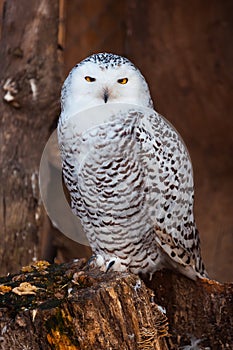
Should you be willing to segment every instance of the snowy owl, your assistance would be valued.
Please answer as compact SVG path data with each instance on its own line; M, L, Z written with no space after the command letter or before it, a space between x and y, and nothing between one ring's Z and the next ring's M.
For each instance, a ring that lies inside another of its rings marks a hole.
M170 123L153 109L153 104L146 81L138 69L126 58L114 54L100 53L91 55L73 68L64 83L61 98L61 113L58 125L58 137L61 154L64 180L70 194L72 212L81 219L82 225L94 254L96 263L102 270L129 271L136 274L152 274L156 271L165 268L174 269L192 279L208 277L201 258L199 235L194 221L193 206L194 196L192 166L186 147L177 132ZM81 119L88 119L92 114L93 124L89 127L84 127L80 132Z

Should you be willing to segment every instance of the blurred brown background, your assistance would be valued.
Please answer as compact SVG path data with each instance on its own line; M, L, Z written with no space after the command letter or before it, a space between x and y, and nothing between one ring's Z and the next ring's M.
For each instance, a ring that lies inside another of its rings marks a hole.
M165 0L117 0L60 0L59 47L61 51L64 78L73 66L90 54L98 52L111 52L126 56L139 68L148 81L156 110L167 118L181 134L189 150L193 164L195 180L195 208L197 225L200 231L203 257L209 273L212 278L222 281L232 280L233 246L233 108L233 0L227 0ZM59 260L73 258L76 254L73 242L58 244L60 250L64 247L65 253L60 252ZM59 241L64 240L60 236Z

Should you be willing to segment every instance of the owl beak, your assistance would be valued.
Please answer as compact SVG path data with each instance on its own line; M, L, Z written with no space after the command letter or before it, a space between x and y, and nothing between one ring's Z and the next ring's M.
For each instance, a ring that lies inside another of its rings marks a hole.
M108 90L104 90L104 93L103 98L105 103L107 103L109 97L109 93Z

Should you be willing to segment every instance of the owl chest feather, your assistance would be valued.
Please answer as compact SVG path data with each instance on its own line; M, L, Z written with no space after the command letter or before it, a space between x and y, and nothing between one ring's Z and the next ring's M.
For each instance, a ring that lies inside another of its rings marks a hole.
M117 120L89 129L80 136L74 135L69 141L68 158L66 153L66 159L72 166L67 167L67 184L71 194L73 211L80 216L87 232L98 226L102 232L118 232L122 230L130 233L142 230L140 234L157 224L163 229L172 219L165 219L166 210L175 210L175 200L172 201L172 194L176 200L174 194L178 185L182 176L182 168L177 175L178 164L171 166L171 159L176 154L169 154L171 146L167 145L159 129L159 121L155 130L150 130L141 120L140 114L129 114L128 118ZM175 230L176 228L171 223L170 230ZM183 215L178 211L176 215ZM184 183L184 188L188 185ZM142 222L144 226L141 228Z
M105 125L90 132L88 137L84 137L82 146L84 153L80 152L80 162L76 173L79 192L82 201L82 205L85 209L84 226L86 222L100 228L101 232L105 231L113 233L122 230L135 232L138 227L139 222L146 214L146 209L148 186L145 174L140 157L140 145L136 142L135 135L135 128L133 124L123 125L115 123L111 125Z

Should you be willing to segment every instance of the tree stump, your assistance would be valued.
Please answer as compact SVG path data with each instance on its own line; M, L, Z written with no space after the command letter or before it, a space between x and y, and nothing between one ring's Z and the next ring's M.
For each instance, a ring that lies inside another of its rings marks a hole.
M152 281L145 281L149 288L145 284L139 277L128 273L102 273L98 269L89 267L82 261L59 265L50 265L43 260L23 268L20 274L0 278L0 320L1 330L0 343L1 349L60 349L100 349L157 349L161 350L178 349L186 345L192 344L194 349L232 349L233 337L231 333L232 321L232 284L221 285L217 282L207 280L194 282L184 277L168 271L160 272L155 275Z
M206 279L193 281L181 275L177 275L169 270L161 271L156 273L152 281L147 281L146 284L155 291L155 301L165 307L170 326L170 331L172 335L172 339L175 344L180 344L184 345L191 342L193 346L195 342L201 347L194 347L189 349L214 349L218 350L223 349L233 349L233 283L227 283L222 284L216 281Z

